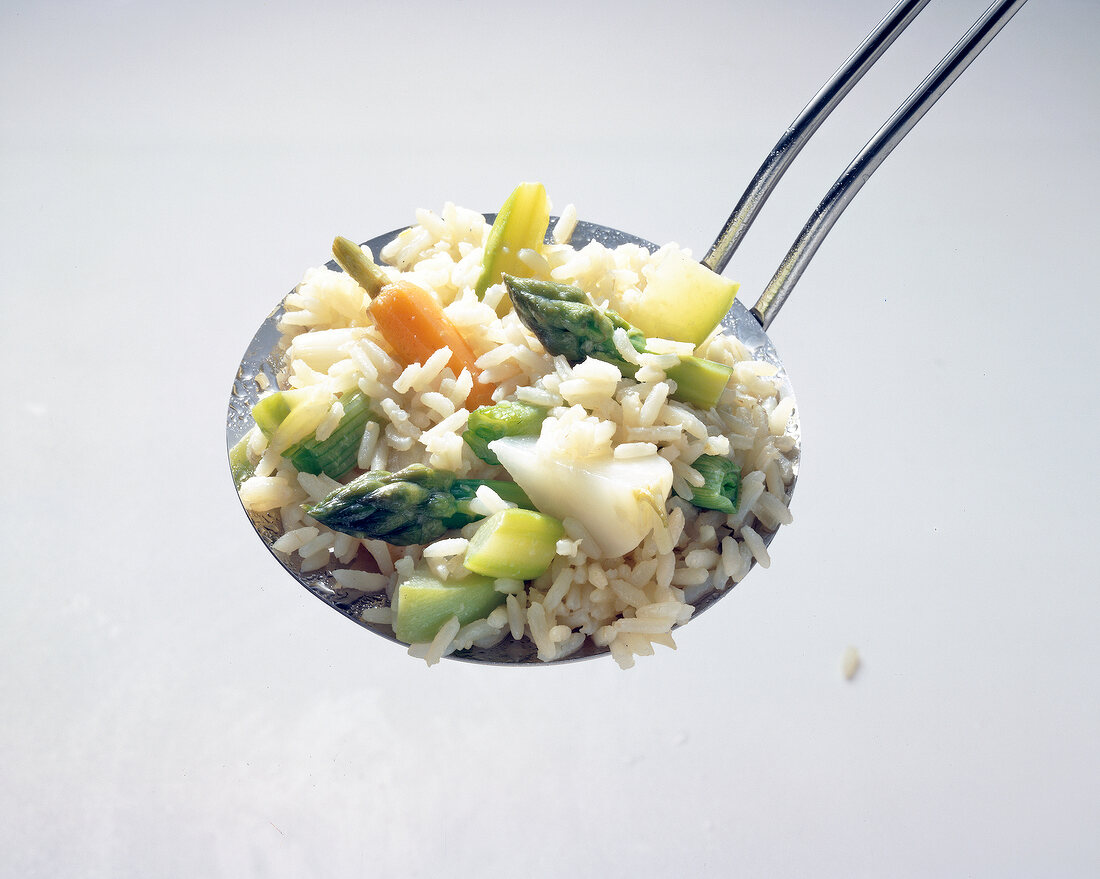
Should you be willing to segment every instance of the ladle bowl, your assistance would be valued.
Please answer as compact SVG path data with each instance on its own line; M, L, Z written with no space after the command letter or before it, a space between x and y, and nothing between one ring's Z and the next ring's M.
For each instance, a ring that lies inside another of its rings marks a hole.
M286 354L278 324L284 311L282 302L263 322L244 353L230 396L226 422L226 444L230 450L255 425L250 412L265 388L276 388ZM363 593L343 588L326 569L303 572L299 556L275 551L274 544L283 533L278 511L258 512L244 509L257 534L281 566L309 592L353 622L399 645L389 625L363 620L362 610L387 604L386 593ZM530 637L517 642L508 636L491 648L476 647L452 653L448 658L487 664L510 665L546 665L606 655L611 651L587 639L577 651L550 663L540 661ZM776 366L781 398L794 394L776 349L757 319L737 300L722 322L722 331L736 336L752 353L754 358ZM594 223L578 221L570 243L578 249L593 240L611 248L628 242L655 252L658 246L637 236ZM693 597L693 620L733 589L732 584L723 590L709 588ZM797 447L787 454L795 474L786 491L790 494L797 479L800 451L800 430L797 407L788 422L788 433L795 437ZM375 255L404 230L399 228L364 243ZM761 529L761 536L768 545L778 532ZM335 261L328 261L327 268L341 271ZM496 214L486 214L489 224Z

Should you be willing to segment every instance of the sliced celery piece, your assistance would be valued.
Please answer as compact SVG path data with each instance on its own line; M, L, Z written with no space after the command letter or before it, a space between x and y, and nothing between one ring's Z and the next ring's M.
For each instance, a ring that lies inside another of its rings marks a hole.
M261 398L252 408L251 413L255 422L264 434L270 438L292 411L311 396L308 390L294 388L286 390L275 391Z
M564 528L559 520L535 511L514 508L495 512L481 524L471 539L464 562L466 568L476 573L498 578L528 580L539 576L548 569L555 555L557 541L564 536Z
M395 636L401 641L409 644L430 642L445 622L456 615L462 625L484 618L506 600L506 594L495 590L493 578L471 574L460 580L442 581L423 568L416 568L410 575L398 581L393 600L395 611L393 627Z

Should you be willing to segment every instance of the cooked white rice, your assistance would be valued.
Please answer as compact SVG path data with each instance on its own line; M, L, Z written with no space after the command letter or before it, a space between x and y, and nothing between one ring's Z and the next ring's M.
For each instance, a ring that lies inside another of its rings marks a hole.
M697 597L740 581L753 563L770 565L764 535L791 521L787 496L797 442L787 431L796 404L783 396L774 365L757 361L738 339L718 333L693 352L690 344L651 339L648 354L635 352L622 332L615 341L623 357L639 366L635 379L624 379L615 366L591 359L575 365L548 354L512 312L498 318L493 305L506 296L503 285L494 285L480 301L473 292L489 227L480 214L447 204L441 213L418 210L416 223L375 256L394 279L404 278L432 292L475 351L483 379L497 385L494 400L516 399L551 407L542 438L579 457L602 451L624 460L658 453L672 464L674 478L665 518L624 558L605 558L580 522L568 519L550 570L532 582L499 581L507 601L486 619L463 626L453 617L430 644L411 645L410 653L432 664L455 650L492 646L504 639L531 639L542 661L561 660L590 640L609 651L624 669L658 645L675 648L671 630L691 617ZM345 274L322 267L310 269L287 300L280 328L289 344L281 386L316 390L312 419L298 428L329 435L344 414L333 396L357 387L369 397L379 424L369 423L359 448L358 468L396 470L418 461L471 478L508 478L502 469L482 463L462 441L474 379L465 370L456 377L447 366L450 352L442 348L424 363L402 367L371 321L366 294ZM278 511L284 530L273 549L300 556L302 571L327 569L340 588L392 596L398 576L416 563L428 564L439 577L462 577L462 555L477 523L425 547L397 547L332 532L301 512L300 504L326 495L337 484L327 477L298 473L256 429L247 445L257 473L241 485L240 498L250 511ZM640 246L568 245L578 215L571 205L564 210L542 255L529 253L528 264L549 279L582 287L598 302L624 312L640 295L653 255ZM717 408L706 413L672 399L665 371L688 352L729 364L735 372ZM734 515L698 509L685 500L702 480L692 464L702 454L728 456L742 468L742 504ZM375 605L362 612L366 622L390 624L389 607ZM508 505L487 488L477 498L486 514Z

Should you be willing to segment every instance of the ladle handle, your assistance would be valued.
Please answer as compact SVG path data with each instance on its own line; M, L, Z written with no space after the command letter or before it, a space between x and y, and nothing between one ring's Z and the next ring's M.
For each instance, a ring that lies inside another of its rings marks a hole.
M750 310L765 330L769 327L829 231L859 190L890 153L1027 0L999 0L990 7L873 137L835 183L813 213L754 307Z
M930 0L900 0L805 107L776 144L746 189L702 262L716 273L722 272L780 179L806 143L840 102Z

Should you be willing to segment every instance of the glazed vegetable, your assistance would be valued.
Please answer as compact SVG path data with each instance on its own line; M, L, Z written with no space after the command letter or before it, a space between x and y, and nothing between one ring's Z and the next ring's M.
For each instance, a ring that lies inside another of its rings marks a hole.
M671 395L674 399L708 410L716 406L733 373L732 368L722 363L691 355L680 357L680 363L665 369L666 376L677 384Z
M615 329L623 329L632 347L640 353L645 353L645 335L613 311L604 311L593 306L587 294L579 288L535 279L520 279L505 275L505 283L517 314L549 353L562 355L572 362L579 362L590 356L616 365L625 376L632 377L638 368L624 359L612 340ZM682 356L678 364L666 370L666 375L677 384L673 398L706 409L714 408L732 373L732 369L726 365L694 356Z
M659 251L651 265L644 270L646 281L640 297L631 307L628 316L632 323L647 335L687 342L698 346L712 333L732 306L740 285L721 276L678 249L668 248Z
M371 417L368 397L358 390L347 392L339 397L344 412L337 426L325 440L318 440L314 431L301 437L302 430L292 423L299 420L304 424L316 423L318 417L331 407L331 398L323 394L312 394L303 390L275 391L261 399L251 410L256 423L269 439L270 444L299 471L314 474L324 473L335 479L340 478L356 465L359 445L367 422Z
M738 509L740 490L740 467L729 459L720 456L704 455L696 459L692 466L705 480L704 486L692 488L692 504L700 508L716 510L727 513L735 513Z
M302 391L276 391L260 399L251 409L252 416L256 424L264 434L270 437L289 414L295 398L304 399Z
M481 523L471 539L463 564L469 571L493 577L526 580L537 577L546 571L555 556L556 544L565 534L562 524L556 519L536 511L514 508L496 512Z
M538 435L540 427L548 412L547 408L518 401L505 400L492 406L480 407L471 413L467 422L467 429L463 434L464 441L479 458L489 464L496 465L501 463L488 447L489 442L505 436Z
M599 546L604 557L618 557L634 549L665 516L665 504L672 486L673 472L669 462L658 454L620 460L609 455L576 459L541 453L536 437L505 437L491 443L490 447L505 468L541 512L559 519L575 518L582 524Z
M331 529L359 538L379 539L394 545L426 544L436 539L449 530L461 527L485 516L471 508L478 487L485 485L492 488L503 500L530 508L531 502L516 483L492 480L459 479L449 471L434 469L422 464L414 464L396 472L370 471L335 490L318 503L302 506L305 512Z
M504 281L517 316L536 336L548 352L565 356L572 363L580 362L590 356L614 364L626 375L632 375L637 368L622 357L613 340L615 329L623 329L635 351L645 351L645 336L614 312L603 311L593 306L587 294L577 287L533 279L521 279L506 275Z
M482 269L474 288L478 298L482 298L489 287L501 281L503 273L523 277L531 272L519 255L522 249L538 250L543 243L549 223L549 202L544 185L537 183L521 183L515 188L498 213L491 228L483 254ZM508 304L502 299L503 310L498 309L502 314Z
M346 238L338 237L333 242L333 253L337 262L371 297L370 311L377 327L400 360L405 364L422 363L438 350L446 346L451 352L448 365L456 377L465 368L475 380L467 402L471 407L491 404L493 387L477 381L480 371L475 364L476 354L432 295L418 286L405 281L392 282L358 245Z
M493 578L471 574L459 580L444 581L422 568L415 568L410 575L400 578L393 596L394 617L393 630L398 639L409 644L430 642L446 622L455 616L462 626L485 617L506 601L506 594L495 589Z

